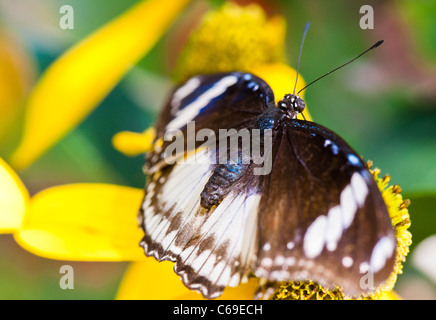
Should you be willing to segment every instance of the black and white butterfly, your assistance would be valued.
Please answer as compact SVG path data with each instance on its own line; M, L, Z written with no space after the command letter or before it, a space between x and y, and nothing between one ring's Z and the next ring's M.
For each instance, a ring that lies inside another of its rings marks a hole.
M147 256L154 256L158 261L167 260L175 262L174 269L188 288L199 291L207 298L217 298L227 286L235 287L252 275L265 279L270 283L294 280L311 280L330 288L338 285L350 297L372 289L362 288L361 277L371 272L373 287L377 287L387 280L394 268L396 247L396 239L386 206L375 182L362 159L345 141L332 131L316 123L297 119L297 115L304 109L304 102L298 95L289 94L276 104L273 92L266 82L252 74L241 72L233 72L210 75L200 75L192 78L174 90L159 117L156 126L155 150L147 155L145 171L148 176L144 200L139 215L139 222L145 233L141 244ZM272 168L268 175L255 175L253 171L257 164L216 164L216 155L199 146L199 141L184 141L185 146L192 144L194 148L175 155L176 159L188 160L195 156L196 160L168 164L165 158L165 149L172 142L163 140L166 132L177 129L187 134L187 124L194 120L196 133L207 127L217 133L220 129L249 129L272 130Z

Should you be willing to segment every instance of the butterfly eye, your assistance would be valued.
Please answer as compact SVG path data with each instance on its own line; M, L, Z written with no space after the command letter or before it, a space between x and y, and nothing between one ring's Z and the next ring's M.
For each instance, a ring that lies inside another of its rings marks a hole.
M288 105L282 100L283 101L279 101L277 105L277 106L283 110L287 110L288 109Z
M294 101L293 106L294 111L296 111L300 113L305 109L305 104L304 100L300 99L302 98L298 98Z

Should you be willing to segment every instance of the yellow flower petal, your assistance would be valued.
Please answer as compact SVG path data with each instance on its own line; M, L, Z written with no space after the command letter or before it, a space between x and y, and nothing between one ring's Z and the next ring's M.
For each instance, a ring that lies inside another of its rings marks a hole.
M380 300L402 300L401 296L397 293L394 291L388 291L386 292L382 292L380 296L377 298Z
M92 261L116 261L144 259L144 254L139 245L144 233L137 226L136 216L143 197L143 190L128 187L102 184L73 184L49 188L35 195L31 200L20 231L14 234L16 241L25 249L37 255L53 259Z
M27 190L16 173L0 158L0 233L5 233L12 232L21 226L23 218L29 199L29 195Z
M267 64L259 65L252 67L249 71L253 73L267 82L273 90L276 101L277 102L283 98L285 94L292 94L297 75L296 70L285 64L279 63L274 63L272 64ZM297 92L305 86L305 83L300 73L297 81L296 92ZM312 120L306 105L306 109L302 112L307 120ZM298 119L304 119L300 114Z
M25 168L81 121L109 92L132 66L154 45L189 0L149 0L140 2L132 8L70 49L49 67L35 88L28 101L25 125L21 143L11 158L11 163L18 168Z
M189 290L182 283L179 277L173 272L173 263L166 261L159 263L153 258L148 258L144 261L132 263L125 274L117 294L117 299L122 300L130 300L134 299L149 300L153 299L158 300L172 299L178 296L189 294Z
M127 131L120 132L115 135L112 140L112 143L115 149L127 156L134 156L151 151L153 147L153 144L156 134L154 127L150 127L142 133L131 132Z
M136 262L131 264L124 277L117 294L117 299L122 300L134 300L138 299L145 300L173 300L177 299L184 300L204 300L204 297L199 293L190 290L184 286L179 276L175 274L173 269L174 263L168 261L158 262L153 258L147 258L146 261ZM243 284L235 288L225 288L223 295L218 299L231 300L252 300L256 291L258 280L254 278L247 283Z

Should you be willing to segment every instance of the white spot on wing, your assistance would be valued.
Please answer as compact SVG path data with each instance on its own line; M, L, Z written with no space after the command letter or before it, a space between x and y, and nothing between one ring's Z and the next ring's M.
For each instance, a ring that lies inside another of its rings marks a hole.
M354 262L352 258L348 256L344 257L342 260L342 264L347 268L351 267L352 266Z
M339 148L336 144L332 144L331 149L333 154L336 155L339 153Z
M344 229L348 228L351 224L354 218L355 214L357 210L357 204L355 199L353 195L353 191L350 185L347 185L341 193L340 199L340 203L342 210L342 217L343 221Z
M227 89L229 87L234 84L238 81L237 77L233 75L228 76L224 77L213 85L210 89L207 90L196 99L184 108L177 111L174 119L167 124L166 129L167 130L177 129L181 128L194 119L200 112L203 107L204 107L213 99L224 93Z
M337 145L332 142L331 140L327 139L326 139L324 143L324 147L331 146L331 150L334 155L337 155L339 153L339 149Z
M243 79L243 80L248 81L252 79L252 75L247 73L248 74L244 74Z
M291 250L292 249L293 249L295 245L294 242L291 241L287 243L287 249Z
M277 265L283 265L285 261L285 260L284 256L278 255L275 259L274 264Z
M352 223L355 217L358 208L363 206L369 191L366 183L362 175L356 172L352 175L350 183L342 191L340 197L340 203L329 210L326 216L320 216L311 224L306 232L304 240L304 248L306 256L310 258L314 258L321 253L324 246L330 251L334 251L343 233Z
M383 268L387 261L394 253L396 245L394 239L386 236L381 238L380 238L374 247L371 256L370 261L370 265L375 273Z
M327 217L327 222L326 244L328 251L334 251L341 236L343 231L342 216L341 218L342 212L340 206L335 206L329 210Z
M364 204L369 191L366 183L362 175L357 172L356 172L352 175L351 180L351 185L354 193L355 199L356 200L359 207L362 207Z
M194 77L189 80L175 91L171 102L171 112L174 116L176 112L180 105L182 100L194 91L200 86L201 82L199 78L198 77Z
M360 160L357 156L353 154L349 154L348 156L348 160L352 165L356 165L356 166L360 165Z
M359 272L362 273L366 273L370 270L370 266L369 266L368 262L364 262L360 264L359 267Z
M287 266L291 266L295 265L296 261L296 258L294 257L287 257L285 261Z
M272 266L273 264L273 260L271 258L267 257L266 257L261 260L261 266L265 268L268 268Z
M319 255L322 251L324 246L325 240L325 234L327 223L327 216L319 216L309 227L306 232L304 238L304 242L303 246L305 254L309 258L313 258Z

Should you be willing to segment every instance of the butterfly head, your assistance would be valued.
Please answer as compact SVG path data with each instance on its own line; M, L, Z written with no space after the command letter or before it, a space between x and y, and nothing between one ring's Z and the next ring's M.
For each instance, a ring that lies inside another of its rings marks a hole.
M298 114L302 113L305 108L305 104L304 100L297 95L293 94L287 94L277 103L277 107L284 111L291 119L296 119L298 115Z

